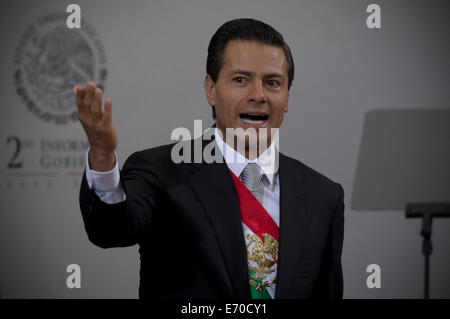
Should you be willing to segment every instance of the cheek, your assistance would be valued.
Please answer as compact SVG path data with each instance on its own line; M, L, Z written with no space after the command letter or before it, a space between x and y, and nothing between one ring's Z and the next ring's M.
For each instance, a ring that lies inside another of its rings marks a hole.
M236 103L233 98L229 95L224 95L227 93L221 92L221 94L217 95L217 100L216 108L217 120L225 127L234 127L234 123L236 119L236 109L237 111Z
M286 112L287 104L287 100L285 99L280 99L275 102L277 104L271 104L276 106L274 109L273 117L275 121L279 121L283 119Z
M276 124L276 126L282 125L281 124L284 118L284 112L279 112L275 120Z
M223 113L225 113L227 117L235 117L238 109L241 102L240 97L235 94L232 93L234 92L230 92L226 97L227 98L222 98L220 99L222 110L223 108Z

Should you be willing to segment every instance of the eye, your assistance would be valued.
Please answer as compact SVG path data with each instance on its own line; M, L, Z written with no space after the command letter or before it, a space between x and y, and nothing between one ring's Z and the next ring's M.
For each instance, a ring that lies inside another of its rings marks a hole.
M233 81L239 84L243 84L245 82L245 78L241 76L240 76L233 78Z
M281 84L277 81L272 79L270 80L268 80L267 83L270 87L277 87Z

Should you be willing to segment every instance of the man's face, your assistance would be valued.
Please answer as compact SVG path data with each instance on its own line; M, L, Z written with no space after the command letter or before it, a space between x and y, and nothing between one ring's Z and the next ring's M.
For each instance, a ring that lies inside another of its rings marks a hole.
M279 128L288 109L288 101L289 97L287 67L286 58L282 48L253 41L232 40L225 47L223 64L215 84L208 74L206 77L204 85L209 104L215 106L216 112L216 126L225 134L227 128L255 128L258 132L259 128L267 128L269 133L271 128Z

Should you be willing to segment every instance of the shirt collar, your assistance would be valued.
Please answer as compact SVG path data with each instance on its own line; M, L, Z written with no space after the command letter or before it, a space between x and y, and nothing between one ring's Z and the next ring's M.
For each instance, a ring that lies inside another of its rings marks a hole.
M222 154L227 165L230 170L231 170L238 178L248 163L254 162L258 164L262 169L270 185L272 186L274 181L275 175L272 170L269 169L269 165L266 163L270 163L271 157L272 152L276 151L273 143L259 156L253 160L249 160L244 156L224 141L218 131L218 128L216 127L214 132L217 145Z

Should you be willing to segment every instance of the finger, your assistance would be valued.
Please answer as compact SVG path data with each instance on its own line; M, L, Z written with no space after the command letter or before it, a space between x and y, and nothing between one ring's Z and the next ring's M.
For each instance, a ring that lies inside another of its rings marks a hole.
M96 88L96 86L94 82L90 81L87 84L87 86L85 94L83 101L84 107L88 110L90 110L90 107L95 94Z
M96 88L95 93L95 95L92 101L90 109L93 116L98 117L102 117L102 107L101 109L102 103L102 91L100 88Z
M76 86L74 89L74 90L76 93L76 99L77 105L79 110L83 111L83 100L86 90L81 86Z
M105 102L104 109L105 109L104 114L104 119L107 121L111 121L112 117L112 102L108 97Z

